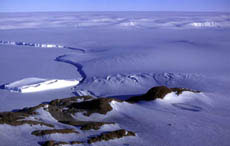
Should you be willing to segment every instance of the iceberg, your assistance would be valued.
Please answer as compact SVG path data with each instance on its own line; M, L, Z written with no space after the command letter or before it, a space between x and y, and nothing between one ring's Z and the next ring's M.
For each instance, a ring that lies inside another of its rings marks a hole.
M50 79L32 78L26 78L18 81L17 81L4 85L4 88L13 92L28 93L34 92L38 92L42 91L58 89L63 88L79 85L79 81L77 80L66 80L54 79Z

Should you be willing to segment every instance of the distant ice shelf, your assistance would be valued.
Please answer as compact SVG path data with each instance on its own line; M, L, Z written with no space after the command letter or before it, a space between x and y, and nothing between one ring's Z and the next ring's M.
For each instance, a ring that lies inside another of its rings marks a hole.
M19 45L24 46L30 46L34 47L47 48L67 48L65 46L53 44L44 44L34 43L20 42L10 41L6 41L0 40L0 44L5 45L16 45L21 46Z
M38 43L24 42L8 41L4 40L0 40L0 45L6 45L21 46L26 46L38 48L63 48L67 49L76 50L80 51L84 53L85 51L84 49L71 47L67 46L60 45L56 44L52 44L46 43L48 44L42 43Z
M42 91L58 89L63 88L79 85L79 81L77 80L69 80L51 79L33 78L26 78L18 81L17 81L4 85L4 89L9 90L13 92L27 93L38 92Z
M197 27L217 27L218 26L216 22L194 22L190 24L192 25L190 26Z

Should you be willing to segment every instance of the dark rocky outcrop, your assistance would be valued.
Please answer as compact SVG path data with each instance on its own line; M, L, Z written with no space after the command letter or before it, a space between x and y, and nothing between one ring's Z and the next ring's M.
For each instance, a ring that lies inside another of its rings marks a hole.
M49 104L48 110L50 113L56 120L61 121L76 121L72 118L71 114L75 112L73 109L68 109L70 108L68 107L74 103L78 103L78 101L80 101L84 102L91 99L93 97L87 96L76 96L74 97L73 97L61 99L52 100Z
M37 114L36 110L40 108L45 106L45 104L39 104L39 105L32 107L28 107L15 111L18 113L23 113L28 115L28 116L32 115L36 115Z
M128 131L124 129L120 129L120 130L113 131L101 133L100 135L91 137L88 139L87 143L89 143L89 144L101 141L109 141L109 140L121 138L127 136L135 136L135 133L130 131Z
M46 135L59 133L60 134L68 134L73 133L77 134L78 132L73 129L50 129L46 130L37 130L32 132L31 134L37 136L42 136Z
M149 90L146 94L139 96L135 96L130 98L126 100L127 102L134 103L141 101L150 101L158 99L162 99L169 93L174 92L178 95L182 94L182 92L186 91L195 92L193 93L198 93L201 91L190 90L192 89L180 88L169 88L165 86L157 86L159 87L154 87Z
M27 121L28 117L38 116L39 114L36 109L42 108L51 114L53 118L57 120L57 122L73 126L80 127L80 130L96 130L100 129L102 125L109 124L115 124L114 122L102 121L83 121L74 119L78 117L73 118L72 114L79 112L85 113L86 116L89 116L93 113L105 114L112 110L110 103L115 100L115 101L122 102L122 101L116 99L110 98L102 98L94 99L85 95L84 97L73 97L62 99L58 99L36 106L13 111L14 112L4 112L0 113L0 124L7 124L15 126L19 126L25 124L36 125L41 124L39 125L43 125L54 128L54 126L50 124L46 123L40 118L30 118L36 120L28 120ZM114 139L119 138L126 136L132 136L136 135L132 132L122 129L120 130L103 133L95 137L91 137L85 141L77 141L61 142L49 140L40 144L43 146L54 146L66 144L70 145L84 143L92 143L97 141ZM64 134L73 133L79 133L73 129L51 129L39 130L39 129L32 132L31 134L37 136L41 136L53 134L58 133Z
M100 135L89 137L87 141L85 141L89 144L96 143L94 142L99 142L104 140L105 141L114 140L112 139L117 139L128 136L136 136L136 134L134 132L125 130L126 129L119 129L121 130L110 131L101 133ZM68 145L81 144L86 142L78 141L72 141L68 142L58 141L48 140L50 141L46 141L41 144L43 146L56 146L68 144ZM40 136L40 132L39 135L37 136Z
M33 125L40 125L50 127L55 127L51 124L49 124L41 121L27 120L25 118L36 114L35 110L41 107L42 107L42 105L38 105L40 106L36 106L31 108L25 108L21 110L18 110L14 112L1 112L0 115L0 124L7 124L13 126L18 126L26 124Z
M54 125L43 122L30 120L21 120L19 121L6 122L2 123L0 121L0 124L7 124L13 126L18 126L26 124L33 126L33 125L37 125L50 127L54 127Z
M57 146L68 145L72 145L81 144L84 142L78 141L65 142L63 141L58 141L48 140L50 141L46 141L42 143L41 142L41 146Z
M47 141L46 141L40 145L43 146L59 146L68 144L70 143L60 141L60 142L55 141L51 140Z
M112 110L112 107L110 106L110 102L115 99L104 98L94 99L88 96L83 96L85 97L73 97L64 99L60 99L54 100L49 103L48 110L55 119L60 122L66 124L74 126L81 127L81 130L98 130L102 126L105 124L115 124L112 122L104 122L86 121L80 121L73 118L72 115L73 114L77 112L82 112L89 116L91 113L95 113L106 114L107 112ZM82 98L85 99L81 102L76 102L78 98Z
M95 99L88 101L86 101L78 103L74 103L69 106L69 108L73 110L75 112L85 112L84 115L89 116L94 113L105 114L110 111L112 110L112 108L110 104L110 102L114 100L119 101L119 100L111 98L97 98L99 99Z
M78 141L71 141L70 144L73 145L78 144L82 144L84 142Z
M151 101L157 99L162 99L169 93L173 92L178 96L185 91L189 91L192 92L197 93L201 92L184 88L169 88L164 86L160 86L151 88L146 94L139 96L132 97L126 100L120 100L113 98L93 98L89 96L77 96L68 98L52 100L52 101L36 106L13 111L11 112L0 112L0 124L6 124L14 126L19 126L24 124L35 125L41 125L53 128L44 130L42 129L37 129L30 134L37 136L41 136L58 133L64 134L73 133L79 133L74 130L77 126L81 130L99 130L103 125L108 124L116 124L112 121L104 120L95 121L92 118L91 121L83 121L78 118L76 113L79 112L83 113L85 116L89 116L94 113L102 114L106 114L112 110L112 106L109 104L113 101L122 102L136 103L140 101ZM120 138L128 136L135 136L135 133L124 129L119 130L103 132L98 131L98 135L90 137L83 141L68 141L66 142L49 140L42 143L41 146L54 146L66 144L71 145L84 143L82 144L89 144L101 141L106 141ZM53 118L57 120L57 125L62 125L65 129L54 129L54 126L48 123L45 123L41 117L40 119L37 111L40 107L51 114ZM170 123L168 126L172 126ZM76 114L76 116L72 115Z
M76 120L72 117L70 112L67 111L69 110L64 110L65 107L62 107L49 105L48 110L49 112L52 116L54 118L58 121L74 121Z
M49 104L53 106L66 107L74 102L77 102L78 100L82 101L80 100L85 101L92 99L92 97L90 96L75 96L73 97L61 99L58 99L52 100Z

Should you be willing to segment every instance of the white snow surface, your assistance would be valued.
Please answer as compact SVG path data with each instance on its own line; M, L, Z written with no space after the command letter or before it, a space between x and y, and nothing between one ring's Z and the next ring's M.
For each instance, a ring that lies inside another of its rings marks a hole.
M1 104L0 111L9 111L37 105L55 99L69 97L76 95L90 95L96 97L112 97L120 99L125 99L131 96L143 94L155 86L181 87L202 91L198 94L186 92L179 96L173 93L169 94L163 99L150 102L141 102L137 104L131 104L124 102L111 102L113 110L105 115L99 114L92 114L89 118L80 113L74 116L83 120L101 120L117 122L114 126L107 125L98 130L100 132L122 128L133 131L138 135L134 137L130 137L104 142L94 143L95 146L117 145L130 146L212 146L229 146L230 132L230 97L230 75L230 13L220 13L212 12L208 13L194 12L85 12L59 12L43 13L0 13L0 52L0 100ZM49 139L60 140L85 140L89 136L95 135L97 131L81 132L78 128L71 126L67 128L76 128L80 133L79 135L53 135L42 138L35 137L30 134L33 130L42 128L27 125L15 127L7 125L0 125L0 146L14 146L18 141L18 145L40 145L36 142ZM41 114L37 118L54 124L56 128L66 128L65 125L59 123L51 118L48 112L41 108L37 111ZM4 88L14 91L38 91L49 88L55 88L55 90L47 90L43 92L33 92L26 94L20 94L16 92L10 92ZM58 87L65 87L71 83L71 87L56 89Z
M5 89L12 91L23 93L39 92L42 91L58 89L63 88L75 86L80 82L76 80L68 80L50 79L32 78L26 78L24 79L10 83L5 85Z

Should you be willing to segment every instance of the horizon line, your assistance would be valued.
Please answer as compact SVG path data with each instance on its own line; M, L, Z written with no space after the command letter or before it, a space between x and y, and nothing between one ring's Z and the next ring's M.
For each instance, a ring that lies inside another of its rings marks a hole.
M153 10L116 10L112 11L102 10L98 10L94 11L96 10L84 11L61 11L63 10L59 11L54 11L50 10L52 11L0 11L0 13L55 13L64 12L68 13L79 12L183 12L190 13L188 12L197 13L230 13L230 11L221 11L217 10L216 11L214 10L206 11L208 10L201 11L203 10L199 11L189 11L191 10L187 11L183 10L184 11L176 10L155 10L157 11Z

